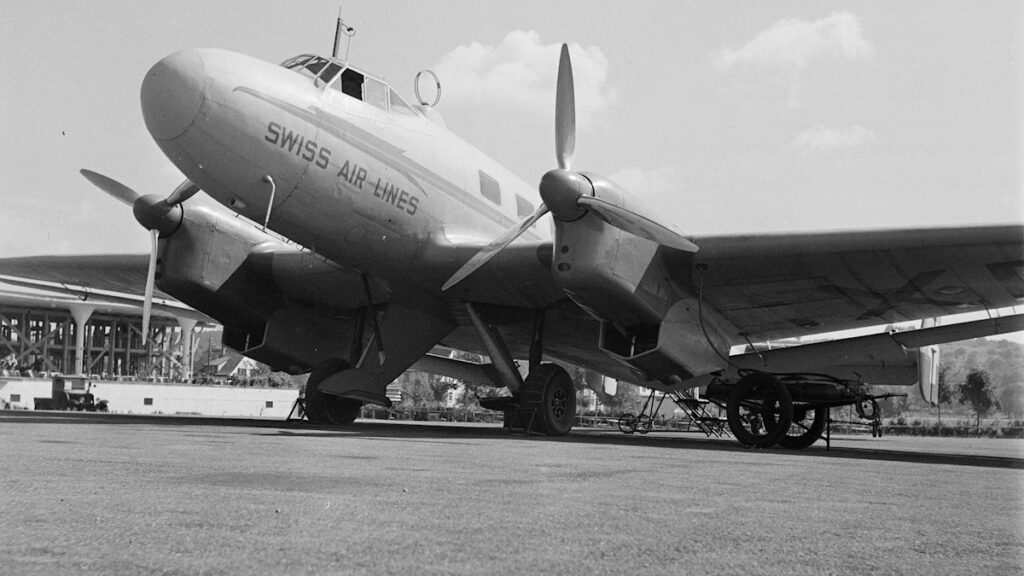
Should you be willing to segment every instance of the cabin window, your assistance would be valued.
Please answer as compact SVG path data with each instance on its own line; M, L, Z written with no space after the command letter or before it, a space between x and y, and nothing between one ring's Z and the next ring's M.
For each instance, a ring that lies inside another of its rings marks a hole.
M482 171L479 171L480 181L480 189L483 197L500 206L501 202L500 189L498 181Z
M144 402L143 400L144 405L149 406L153 405L153 399L151 398L144 398Z
M516 199L517 213L519 217L524 218L533 214L535 210L534 206L528 201L522 197L516 194Z
M393 90L390 90L390 108L392 112L394 112L405 115L415 116L416 112Z
M10 402L14 403L16 402L20 402L21 398L20 394L11 394L10 397Z
M363 100L367 103L382 110L387 110L387 95L388 89L386 85L377 80L366 77L363 83Z

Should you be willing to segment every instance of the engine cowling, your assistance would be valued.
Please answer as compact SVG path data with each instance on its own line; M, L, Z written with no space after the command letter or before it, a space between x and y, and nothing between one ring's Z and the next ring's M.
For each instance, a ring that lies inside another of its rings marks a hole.
M354 332L355 321L342 318L326 320L324 315L284 294L275 282L273 260L276 250L295 251L252 226L202 207L186 209L180 228L160 242L157 283L162 290L198 310L216 319L224 325L224 343L249 357L269 365L272 369L301 374L329 358L346 358Z

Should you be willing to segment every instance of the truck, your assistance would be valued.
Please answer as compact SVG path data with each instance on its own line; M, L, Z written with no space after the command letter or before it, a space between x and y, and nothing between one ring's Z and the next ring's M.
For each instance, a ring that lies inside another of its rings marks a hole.
M97 400L92 393L92 384L86 375L56 375L52 377L51 397L34 397L35 410L55 410L101 412L107 412L109 409L107 400Z

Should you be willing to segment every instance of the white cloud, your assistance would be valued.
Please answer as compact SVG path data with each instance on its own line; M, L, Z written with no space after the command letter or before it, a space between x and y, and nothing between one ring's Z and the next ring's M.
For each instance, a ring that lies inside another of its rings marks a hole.
M734 48L722 48L714 58L715 66L721 70L728 70L745 65L779 67L799 72L805 69L812 60L827 56L851 60L869 56L874 49L864 36L860 17L843 11L812 22L798 19L788 19L780 21L760 33L744 45Z
M445 102L460 105L481 105L497 112L509 106L531 113L554 114L556 79L560 44L543 44L537 32L516 30L510 33L496 46L477 43L459 46L441 58L434 68L441 80ZM607 83L608 61L597 47L584 48L577 45L570 45L575 87L577 123L584 126L598 114L612 106L616 98L616 91Z
M859 125L855 125L846 129L837 129L819 126L803 132L794 137L788 145L791 150L804 153L827 152L835 150L852 149L869 144L877 140L875 133L871 130Z

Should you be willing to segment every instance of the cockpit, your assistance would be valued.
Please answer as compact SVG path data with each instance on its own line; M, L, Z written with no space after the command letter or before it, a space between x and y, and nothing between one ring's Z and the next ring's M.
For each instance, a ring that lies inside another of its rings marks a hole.
M413 116L420 115L384 82L342 63L315 55L300 55L284 61L281 66L311 78L317 86L325 85L329 88L388 112Z

